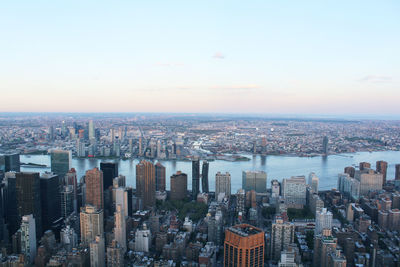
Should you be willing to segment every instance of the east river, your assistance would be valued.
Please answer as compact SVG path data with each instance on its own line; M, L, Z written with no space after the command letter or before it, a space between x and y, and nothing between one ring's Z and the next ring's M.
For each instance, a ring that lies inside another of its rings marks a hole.
M252 160L234 162L219 160L211 161L209 165L209 183L210 191L214 191L215 185L215 175L218 171L223 172L229 172L231 175L231 183L232 193L235 193L241 187L242 179L242 171L249 170L261 170L267 172L267 187L270 187L270 180L275 179L280 181L284 178L289 178L292 176L303 175L307 178L310 172L315 172L319 178L319 186L320 190L336 188L338 173L342 173L345 166L358 166L358 163L363 161L370 162L373 169L377 160L383 160L388 162L388 168L387 179L393 179L395 174L395 164L400 163L400 151L384 151L382 152L363 152L347 154L330 155L326 157L320 157L270 156L258 156L246 155ZM130 160L105 160L90 158L73 158L72 163L72 167L76 169L78 174L78 179L84 175L85 171L95 167L99 167L101 161L109 161L118 162L119 170L119 174L125 175L127 180L127 185L135 187L135 165L140 161L136 159ZM169 177L178 171L181 171L188 174L188 189L191 188L191 161L174 161L166 160L161 162L166 168L167 182L167 190L169 190ZM21 163L29 163L44 164L49 167L21 167L21 171L30 171L39 172L50 171L50 155L21 155L20 159Z

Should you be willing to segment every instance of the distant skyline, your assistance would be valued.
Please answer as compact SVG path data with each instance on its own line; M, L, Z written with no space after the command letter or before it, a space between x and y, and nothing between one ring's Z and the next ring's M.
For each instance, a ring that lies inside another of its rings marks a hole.
M145 112L279 114L305 114L309 115L400 118L400 78L400 2L396 1L289 1L286 5L278 1L122 1L73 1L64 2L48 1L3 1L0 5L0 31L2 36L0 44L0 83L1 99L0 112Z

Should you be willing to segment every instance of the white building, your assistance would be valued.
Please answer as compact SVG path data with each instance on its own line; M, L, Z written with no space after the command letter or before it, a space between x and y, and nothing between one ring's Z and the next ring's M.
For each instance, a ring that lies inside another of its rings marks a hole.
M332 225L333 214L325 208L323 208L320 212L316 212L315 229L315 235L321 234L322 233L324 229L330 229L331 231Z
M283 179L282 188L283 196L285 200L285 202L288 207L293 206L297 207L298 206L304 206L306 203L306 184L305 177L303 176L295 176L288 179Z
M216 198L218 197L220 193L225 193L225 197L226 196L230 197L231 193L231 175L227 172L224 174L223 174L219 172L216 174L215 183L215 194Z
M313 192L318 193L318 189L319 179L314 172L312 172L309 174L308 181L308 185L312 187Z
M149 252L149 250L151 243L151 233L149 229L148 231L146 224L143 224L143 229L141 230L138 229L135 234L135 251L142 252Z
M338 190L343 194L356 200L359 198L360 194L360 181L350 177L348 173L343 173L338 175Z
M121 205L119 203L116 207L116 211L114 214L115 222L115 226L114 231L115 239L120 245L123 249L124 253L125 252L127 247L126 244L126 224L124 212Z
M21 253L25 255L27 263L28 261L31 265L34 261L36 256L36 227L35 220L32 214L28 215L22 216L21 229L20 227L21 233Z
M90 243L90 266L93 267L105 267L105 244L104 237L100 236L96 236L94 240Z
M365 169L361 171L357 170L355 173L355 179L359 181L360 183L360 195L365 195L369 193L367 192L373 191L377 191L382 190L383 178L383 174L381 174L371 169Z

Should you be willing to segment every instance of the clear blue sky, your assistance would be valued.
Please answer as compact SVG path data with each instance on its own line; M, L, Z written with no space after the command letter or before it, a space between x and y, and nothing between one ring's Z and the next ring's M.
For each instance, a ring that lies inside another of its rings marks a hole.
M400 114L400 1L204 1L132 1L9 1L0 2L0 89L2 93L0 111L33 111L136 112L217 112L270 113L345 114Z

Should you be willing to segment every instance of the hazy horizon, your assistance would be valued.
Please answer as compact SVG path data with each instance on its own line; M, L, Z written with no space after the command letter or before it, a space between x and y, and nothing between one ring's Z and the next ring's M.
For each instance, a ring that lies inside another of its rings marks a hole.
M8 1L1 3L0 18L3 40L0 44L0 89L3 93L0 112L21 112L158 113L274 114L369 118L400 118L398 103L400 96L400 54L397 49L400 45L400 19L400 1L337 1L330 3L315 1L292 2L286 5L279 2L255 1L248 3L237 1L210 1L192 2L172 1L116 1L111 4L97 1L40 2L26 1Z

